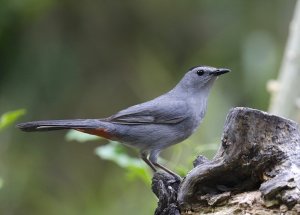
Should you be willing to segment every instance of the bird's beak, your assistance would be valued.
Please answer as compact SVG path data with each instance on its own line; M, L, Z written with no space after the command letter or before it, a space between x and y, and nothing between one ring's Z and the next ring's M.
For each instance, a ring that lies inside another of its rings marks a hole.
M212 75L217 76L230 72L230 70L226 68L220 68L216 69L213 73L212 71Z

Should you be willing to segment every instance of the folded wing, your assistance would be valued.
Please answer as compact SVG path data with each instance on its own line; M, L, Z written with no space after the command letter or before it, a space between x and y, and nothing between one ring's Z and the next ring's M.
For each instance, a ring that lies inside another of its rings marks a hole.
M185 102L181 101L166 101L155 100L148 102L144 103L130 107L106 119L112 123L125 124L175 124L180 122L184 120L188 115L189 110L188 106Z

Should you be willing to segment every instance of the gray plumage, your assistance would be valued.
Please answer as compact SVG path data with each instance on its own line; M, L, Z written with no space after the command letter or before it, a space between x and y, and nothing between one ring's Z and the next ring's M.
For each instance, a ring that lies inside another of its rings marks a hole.
M156 166L176 176L176 174L157 163L157 158L161 150L169 146L180 142L189 137L196 129L200 124L205 114L207 105L207 101L210 90L217 76L229 72L229 69L218 69L213 67L203 66L198 66L190 69L176 86L170 91L150 101L136 105L123 110L107 118L101 119L87 119L38 121L22 123L16 126L25 131L44 131L66 129L75 129L83 132L90 133L102 129L101 131L108 135L110 139L118 141L126 145L139 149L143 159L155 172Z

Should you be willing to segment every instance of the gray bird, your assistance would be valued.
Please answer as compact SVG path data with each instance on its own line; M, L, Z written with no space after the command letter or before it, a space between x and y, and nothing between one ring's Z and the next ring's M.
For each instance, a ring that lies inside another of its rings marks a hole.
M206 112L208 95L213 84L219 75L229 72L229 69L204 66L198 66L190 69L173 89L166 93L150 101L132 106L117 113L107 118L99 119L82 119L37 121L21 123L16 126L22 130L27 132L36 131L45 131L67 129L73 129L82 132L103 137L107 139L118 141L128 146L136 148L140 151L141 158L150 166L153 171L157 171L157 167L167 172L176 177L179 176L156 161L161 150L186 139L193 133L200 124Z

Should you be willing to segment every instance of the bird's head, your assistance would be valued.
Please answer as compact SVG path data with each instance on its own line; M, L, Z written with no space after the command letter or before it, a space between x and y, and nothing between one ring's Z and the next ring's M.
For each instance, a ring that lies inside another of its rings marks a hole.
M216 68L208 66L197 66L189 69L188 71L182 79L178 84L177 87L182 88L184 91L193 92L205 91L210 89L213 83L217 78L220 74L221 75L231 71L230 70L225 68Z

